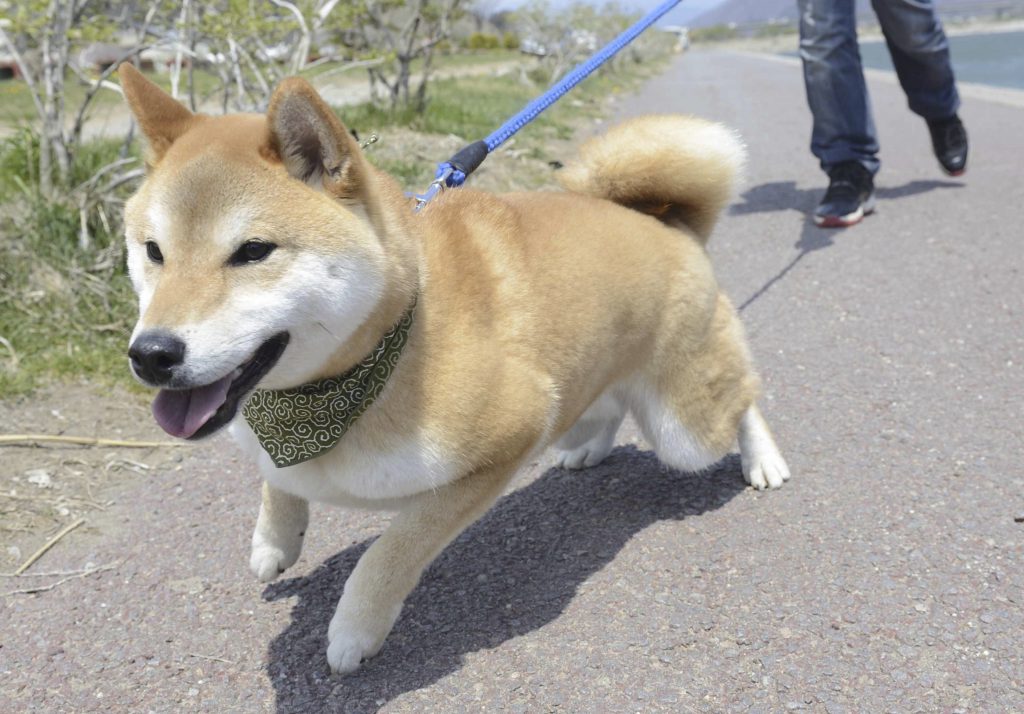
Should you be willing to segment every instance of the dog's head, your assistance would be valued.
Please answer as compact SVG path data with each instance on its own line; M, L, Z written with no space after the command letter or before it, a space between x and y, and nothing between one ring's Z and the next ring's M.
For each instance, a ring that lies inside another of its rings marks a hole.
M347 130L306 81L287 79L275 92L267 115L202 116L193 114L127 64L119 70L125 96L148 143L147 177L125 208L128 269L140 302L140 317L132 335L129 352L131 367L139 381L162 389L154 402L154 415L168 434L195 439L212 433L232 420L242 399L256 387L279 388L293 387L318 375L318 370L370 314L388 286L386 247L388 199L380 197L380 179L368 165Z

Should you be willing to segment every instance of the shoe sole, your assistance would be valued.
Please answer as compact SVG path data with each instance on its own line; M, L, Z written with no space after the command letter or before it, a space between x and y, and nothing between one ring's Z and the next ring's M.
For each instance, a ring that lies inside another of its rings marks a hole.
M843 228L851 226L861 222L865 215L869 215L874 212L876 203L874 193L856 211L842 216L832 215L827 215L823 216L815 215L813 220L818 227L827 228Z

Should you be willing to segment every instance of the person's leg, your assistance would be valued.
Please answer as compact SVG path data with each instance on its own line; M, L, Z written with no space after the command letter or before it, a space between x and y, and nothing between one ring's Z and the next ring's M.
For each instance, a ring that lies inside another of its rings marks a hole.
M803 65L807 97L813 118L811 149L830 178L830 185L814 214L815 224L827 227L846 227L858 222L873 209L874 201L872 176L879 170L878 144L857 44L854 0L798 0L800 15L800 53Z
M968 150L967 134L957 113L960 103L951 62L948 42L931 0L872 0L882 28L900 82L908 99L910 109L925 119L928 124L934 152L942 167L948 174L956 176L965 172Z
M873 175L880 168L877 156L878 144L857 44L854 0L798 0L800 15L800 55L802 59L807 98L813 117L811 150L827 174L836 165L851 161L857 161Z
M871 0L877 15L890 52L897 75L907 97L910 109L928 121L945 120L955 115L960 104L951 63L948 42L931 0Z

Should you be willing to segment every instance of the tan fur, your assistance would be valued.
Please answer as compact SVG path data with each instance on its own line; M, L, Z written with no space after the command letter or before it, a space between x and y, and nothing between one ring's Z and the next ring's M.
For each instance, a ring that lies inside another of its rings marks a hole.
M170 217L162 238L166 263L158 267L136 260L132 275L146 303L140 326L167 329L219 319L218 309L240 289L240 280L275 294L296 256L357 256L380 291L372 311L306 378L338 374L365 356L418 294L418 309L408 344L385 391L336 448L308 465L273 470L242 423L235 429L244 448L252 449L268 482L253 548L253 571L266 580L294 561L305 526L305 498L401 509L393 525L365 554L349 580L330 629L328 658L334 670L349 671L378 650L421 571L442 548L491 504L525 458L564 436L598 400L632 409L665 461L684 468L701 468L730 450L743 423L744 473L756 486L779 485L789 474L753 404L759 386L736 314L717 286L703 243L735 185L744 154L731 132L699 119L674 117L635 120L586 145L580 163L568 168L564 183L576 193L525 193L495 196L467 189L444 193L416 215L397 183L368 164L337 118L304 81L288 79L275 94L268 117L193 118L185 121L133 73L121 70L130 101L150 142L161 147L153 171L127 208L128 242L150 240L154 205ZM242 210L248 232L272 237L280 246L273 259L243 269L224 267L231 247L214 236L225 213ZM403 474L396 461L395 484L362 480L350 470L357 453L390 460L412 438L423 443L411 461L434 464L432 474ZM659 214L661 220L630 209L632 205ZM684 217L697 234L678 229Z
M118 72L125 98L140 124L140 128L147 137L149 152L147 158L148 163L153 164L159 161L173 142L185 134L198 119L186 108L149 81L129 63L125 62L119 66Z

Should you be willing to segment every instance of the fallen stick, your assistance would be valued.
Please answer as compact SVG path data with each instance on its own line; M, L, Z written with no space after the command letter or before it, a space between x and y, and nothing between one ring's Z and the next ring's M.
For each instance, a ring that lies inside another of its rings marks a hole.
M64 443L88 446L99 446L133 448L182 447L190 446L194 444L183 442L167 442L116 440L99 438L37 434L23 434L21 435L0 435L0 445L51 443Z
M200 653L187 652L186 654L192 657L208 660L222 662L231 665L236 665L237 663L231 661L223 658L214 656L199 654Z
M79 519L65 527L48 541L27 559L19 568L14 571L14 575L20 575L40 558L62 538L75 529L85 523L84 517Z
M71 576L87 574L93 570L92 566L83 568L69 570L51 571L31 573L18 573L10 572L0 573L0 578L37 578L56 577Z
M34 594L51 590L73 579L82 578L95 573L111 570L119 565L121 561L116 561L109 564L95 567L73 575L63 578L47 585L35 586L22 589L14 590L3 593L3 597L19 594Z

